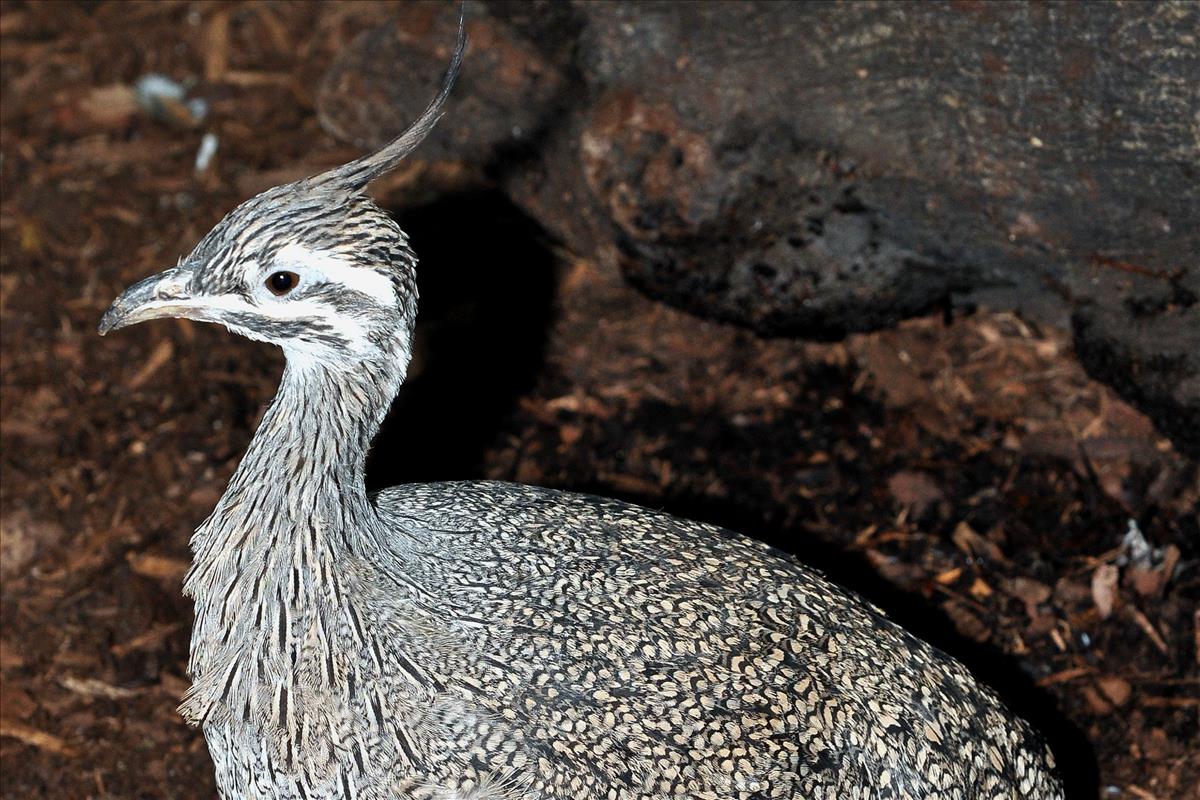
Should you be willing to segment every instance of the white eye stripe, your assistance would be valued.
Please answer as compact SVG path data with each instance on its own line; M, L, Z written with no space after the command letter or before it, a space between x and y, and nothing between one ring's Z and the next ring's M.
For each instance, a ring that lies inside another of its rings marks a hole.
M205 299L205 307L215 310L230 313L244 313L280 321L307 319L318 319L330 325L334 331L358 348L365 341L363 329L353 321L329 315L329 307L318 301L304 299L275 304L253 305L234 295L221 295ZM243 335L256 338L252 332L243 331Z
M356 267L331 253L311 250L293 242L281 248L266 273L261 275L260 284L275 272L283 270L295 272L300 276L300 288L309 283L322 280L340 284L349 289L368 295L382 305L393 306L396 301L395 291L390 277L371 269Z

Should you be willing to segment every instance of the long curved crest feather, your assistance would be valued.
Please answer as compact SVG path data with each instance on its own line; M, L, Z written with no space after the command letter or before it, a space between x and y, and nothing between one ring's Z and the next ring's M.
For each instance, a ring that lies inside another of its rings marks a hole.
M467 42L465 27L465 1L460 11L456 48L446 72L440 90L419 117L401 134L374 152L361 157L313 178L314 183L332 185L351 192L361 191L372 181L395 168L407 155L419 145L433 129L443 113L443 107L457 79L462 63Z

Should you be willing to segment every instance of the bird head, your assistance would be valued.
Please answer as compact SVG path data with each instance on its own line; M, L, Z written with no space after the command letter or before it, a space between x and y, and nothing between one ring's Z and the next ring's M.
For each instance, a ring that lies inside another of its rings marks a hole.
M279 345L291 359L306 359L333 366L349 366L406 346L416 314L415 258L400 227L365 195L334 191L302 182L274 188L241 204L212 229L176 267L141 280L126 289L106 312L99 326L101 334L146 320L173 317L220 323L237 334Z
M317 176L271 189L235 207L177 266L132 284L113 302L98 325L101 334L143 321L169 316L218 323L241 335L279 345L290 359L336 368L351 368L363 362L399 357L406 363L416 311L415 257L400 227L364 193L368 183L396 166L434 127L458 72L467 40L461 17L457 47L439 93L407 131L375 152Z

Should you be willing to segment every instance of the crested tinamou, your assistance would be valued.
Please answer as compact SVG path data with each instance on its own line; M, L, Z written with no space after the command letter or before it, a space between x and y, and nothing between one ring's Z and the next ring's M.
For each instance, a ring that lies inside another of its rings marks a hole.
M406 374L417 307L416 258L402 229L364 194L367 183L390 170L431 131L453 83L466 45L460 24L459 44L440 94L409 129L378 151L320 175L266 191L235 208L177 266L129 287L103 316L101 333L162 316L204 320L283 348L287 361L280 388L224 495L191 540L195 561L184 585L196 608L184 717L203 728L225 798L419 798L497 800L701 798L736 800L776 798L1059 798L1063 794L1048 749L959 663L893 624L880 611L783 554L735 533L612 500L491 481L408 485L368 494L363 481L366 452Z

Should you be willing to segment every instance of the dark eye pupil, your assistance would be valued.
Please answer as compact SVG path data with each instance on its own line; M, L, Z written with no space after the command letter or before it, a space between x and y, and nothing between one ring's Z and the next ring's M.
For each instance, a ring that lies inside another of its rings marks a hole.
M271 275L268 280L268 287L275 295L282 295L289 291L297 285L298 281L298 277L295 273L284 271L280 271Z

